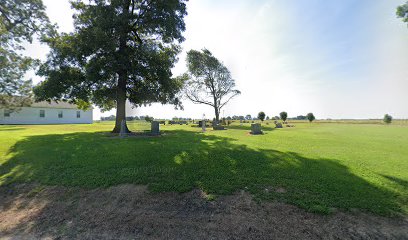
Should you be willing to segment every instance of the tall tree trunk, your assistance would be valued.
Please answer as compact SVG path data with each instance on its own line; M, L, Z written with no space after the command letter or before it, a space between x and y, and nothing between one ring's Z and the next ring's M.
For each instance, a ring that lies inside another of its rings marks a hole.
M215 114L216 124L219 124L219 109L216 107L214 107L215 111Z
M125 120L125 129L126 133L130 132L127 126L126 121L126 74L121 73L119 76L117 92L117 104L116 119L115 126L112 132L115 133L119 133L121 130L122 120Z
M218 126L219 122L219 111L218 107L219 107L217 103L217 100L215 92L213 82L212 84L212 90L213 88L212 92L214 105L212 106L214 106L215 114L216 123Z
M126 121L126 98L127 100L126 91L128 74L127 70L128 65L127 44L128 26L125 26L128 23L123 23L124 25L121 30L121 34L119 38L118 61L120 66L117 73L118 77L117 95L116 99L117 105L116 121L115 126L112 132L115 133L119 133L121 130L122 120L125 120L125 129L126 133L130 132L127 126ZM130 4L130 0L123 0L123 11L122 15L124 19L128 18Z

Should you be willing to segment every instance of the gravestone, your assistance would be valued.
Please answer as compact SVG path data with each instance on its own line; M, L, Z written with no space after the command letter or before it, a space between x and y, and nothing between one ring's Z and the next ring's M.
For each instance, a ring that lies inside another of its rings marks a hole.
M275 128L283 128L282 124L280 123L274 123L276 124Z
M160 131L159 122L157 121L152 121L151 124L151 135L160 135Z
M243 123L241 118L240 122L240 126L243 126Z
M205 132L206 130L206 122L207 121L203 120L201 122L202 127L202 131Z
M220 125L214 125L213 128L213 130L225 130L224 126Z
M256 123L252 124L251 125L251 134L257 135L258 134L262 134L261 125L262 124Z

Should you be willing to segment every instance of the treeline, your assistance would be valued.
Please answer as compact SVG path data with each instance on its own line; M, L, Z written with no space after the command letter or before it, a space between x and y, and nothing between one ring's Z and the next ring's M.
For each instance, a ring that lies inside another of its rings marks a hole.
M141 115L143 116L128 116L126 117L126 121L144 120L150 122L154 120L156 118L147 115L145 116ZM115 121L116 117L115 115L111 115L106 117L101 117L101 121ZM192 118L174 117L170 120L175 121L192 121ZM161 120L165 120L167 119L163 119ZM158 119L156 119L156 120L160 120Z
M223 119L230 120L262 120L257 117L254 117L248 114L249 115L243 116L239 116L233 115L235 116L229 116ZM152 117L147 115L145 116L128 116L126 117L126 121L144 120L151 121L156 119ZM101 117L101 121L115 121L116 117L115 115L111 115L106 117ZM191 121L194 119L192 118L173 117L171 120L176 121ZM307 120L307 116L299 115L300 116L289 118L286 119L290 120ZM282 119L278 116L270 117L268 116L264 119L269 120L280 120Z
M249 115L243 116L229 116L224 119L228 120L262 120L258 117L252 116L248 114ZM301 115L298 116L289 118L286 119L289 120L307 120L307 116ZM273 117L266 116L265 120L281 120L281 117L277 116L273 116Z

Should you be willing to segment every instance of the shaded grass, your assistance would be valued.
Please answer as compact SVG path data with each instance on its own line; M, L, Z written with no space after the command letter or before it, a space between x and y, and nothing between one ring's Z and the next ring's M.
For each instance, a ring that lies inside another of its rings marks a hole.
M200 129L187 126L161 126L164 134L158 137L139 137L119 139L105 136L104 132L112 129L112 123L100 123L91 125L72 125L26 126L20 131L0 131L0 185L18 182L36 182L48 185L76 186L89 188L104 187L125 183L147 184L152 191L170 191L185 192L197 187L203 189L212 197L218 194L229 194L244 188L260 200L277 200L294 204L310 211L328 213L335 208L344 209L358 209L384 215L407 213L408 197L407 181L408 163L407 158L408 128L399 126L328 124L297 124L296 128L273 129L265 126L265 135L253 136L248 134L249 124L242 126L232 126L226 131L209 131L201 134ZM141 122L129 123L130 129L141 131L149 129L148 124ZM2 126L0 130L14 128L9 126Z

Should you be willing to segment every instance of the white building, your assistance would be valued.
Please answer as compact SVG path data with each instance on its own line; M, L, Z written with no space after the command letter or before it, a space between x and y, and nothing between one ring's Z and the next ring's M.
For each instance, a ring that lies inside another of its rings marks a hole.
M93 113L92 109L84 111L78 109L76 105L71 104L64 102L60 102L58 103L54 102L50 103L46 102L37 102L39 103L34 103L29 107L23 107L17 111L12 111L2 108L0 110L0 124L81 124L89 124L93 122Z

